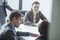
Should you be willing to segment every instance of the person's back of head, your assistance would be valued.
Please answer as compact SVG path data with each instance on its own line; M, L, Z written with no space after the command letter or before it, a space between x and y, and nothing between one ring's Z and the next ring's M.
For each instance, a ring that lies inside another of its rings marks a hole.
M43 36L45 38L47 38L48 34L49 22L48 21L45 21L41 22L41 24L39 26L38 30L42 37Z

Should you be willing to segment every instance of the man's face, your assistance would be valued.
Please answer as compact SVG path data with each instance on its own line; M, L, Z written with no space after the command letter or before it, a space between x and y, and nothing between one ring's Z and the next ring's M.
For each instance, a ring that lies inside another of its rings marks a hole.
M21 20L21 16L17 18L15 16L13 22L14 22L14 26L19 27L19 25L23 22Z
M32 8L34 11L39 11L39 4L34 4Z

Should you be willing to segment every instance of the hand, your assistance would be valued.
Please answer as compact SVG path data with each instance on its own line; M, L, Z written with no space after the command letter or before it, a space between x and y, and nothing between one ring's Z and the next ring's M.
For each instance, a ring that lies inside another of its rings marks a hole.
M31 33L31 36L34 37L39 37L39 34L35 34Z

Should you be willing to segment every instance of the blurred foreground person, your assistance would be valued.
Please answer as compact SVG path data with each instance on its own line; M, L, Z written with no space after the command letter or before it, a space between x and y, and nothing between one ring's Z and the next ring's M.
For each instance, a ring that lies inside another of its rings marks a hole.
M37 40L48 40L48 34L49 22L47 21L43 21L39 26L38 30L41 35L41 36L36 39Z

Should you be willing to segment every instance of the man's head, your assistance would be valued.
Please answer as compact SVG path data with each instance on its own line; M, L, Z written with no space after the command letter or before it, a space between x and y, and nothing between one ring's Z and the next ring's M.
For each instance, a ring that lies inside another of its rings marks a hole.
M47 35L48 33L49 22L47 21L43 21L39 26L38 30L41 35Z
M20 13L16 11L17 12L12 12L9 17L10 21L10 23L16 27L20 27L19 26L21 22L21 14Z

